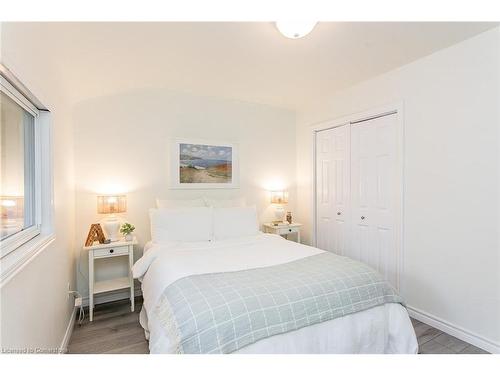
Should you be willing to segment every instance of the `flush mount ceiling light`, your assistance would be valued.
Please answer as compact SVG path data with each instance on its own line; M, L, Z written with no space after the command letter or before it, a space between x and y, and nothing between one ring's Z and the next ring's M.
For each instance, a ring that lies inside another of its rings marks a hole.
M287 38L296 39L303 37L311 32L317 23L316 21L313 22L309 21L277 21L276 24L277 29Z

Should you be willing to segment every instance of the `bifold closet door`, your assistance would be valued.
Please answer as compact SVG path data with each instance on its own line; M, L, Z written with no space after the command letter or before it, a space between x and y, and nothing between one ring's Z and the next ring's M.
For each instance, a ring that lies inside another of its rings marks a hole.
M393 286L398 287L399 259L401 184L399 148L399 138L397 116L393 114L366 121L351 124L351 200L352 224L351 243L346 255L366 263L379 271Z
M349 218L350 150L350 125L342 126L318 132L316 137L316 246L321 249L331 251L341 255L345 253L348 242Z

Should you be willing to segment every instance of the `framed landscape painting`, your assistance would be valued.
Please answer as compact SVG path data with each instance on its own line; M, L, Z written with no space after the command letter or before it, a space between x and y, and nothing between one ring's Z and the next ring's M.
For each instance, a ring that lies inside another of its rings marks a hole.
M212 188L238 188L239 172L238 153L237 146L231 143L200 141L181 139L175 139L171 145L171 161L170 165L171 175L171 186L174 188L203 189Z

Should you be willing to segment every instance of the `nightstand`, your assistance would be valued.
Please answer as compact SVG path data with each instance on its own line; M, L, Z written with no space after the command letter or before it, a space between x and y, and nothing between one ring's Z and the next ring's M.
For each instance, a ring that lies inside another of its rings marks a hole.
M136 237L131 241L117 241L106 244L98 244L83 248L88 251L89 261L89 319L93 322L94 295L101 293L122 289L129 288L130 292L131 311L134 312L134 282L132 274L133 258L133 247L137 244ZM94 277L94 263L98 260L108 258L119 257L121 256L127 256L129 261L129 267L128 276L109 280L95 282Z
M283 236L288 239L288 234L296 234L296 242L300 243L300 229L303 224L297 223L285 223L274 225L271 223L265 223L263 226L265 233L269 233L276 234Z

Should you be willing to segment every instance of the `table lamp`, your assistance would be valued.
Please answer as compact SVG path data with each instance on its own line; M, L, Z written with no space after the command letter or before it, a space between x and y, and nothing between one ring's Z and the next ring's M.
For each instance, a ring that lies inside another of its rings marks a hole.
M113 242L119 240L119 234L120 222L115 214L122 213L126 212L127 208L127 203L125 195L108 195L104 196L97 196L97 212L100 214L105 214L109 216L103 221L103 228L109 239Z
M276 225L282 223L283 223L283 219L285 212L284 205L288 203L288 192L286 191L271 191L271 203L276 205L275 208L275 214L276 220L272 222Z
M19 219L23 219L24 215L24 196L0 196L0 200L1 214L2 220L9 221L15 221Z

